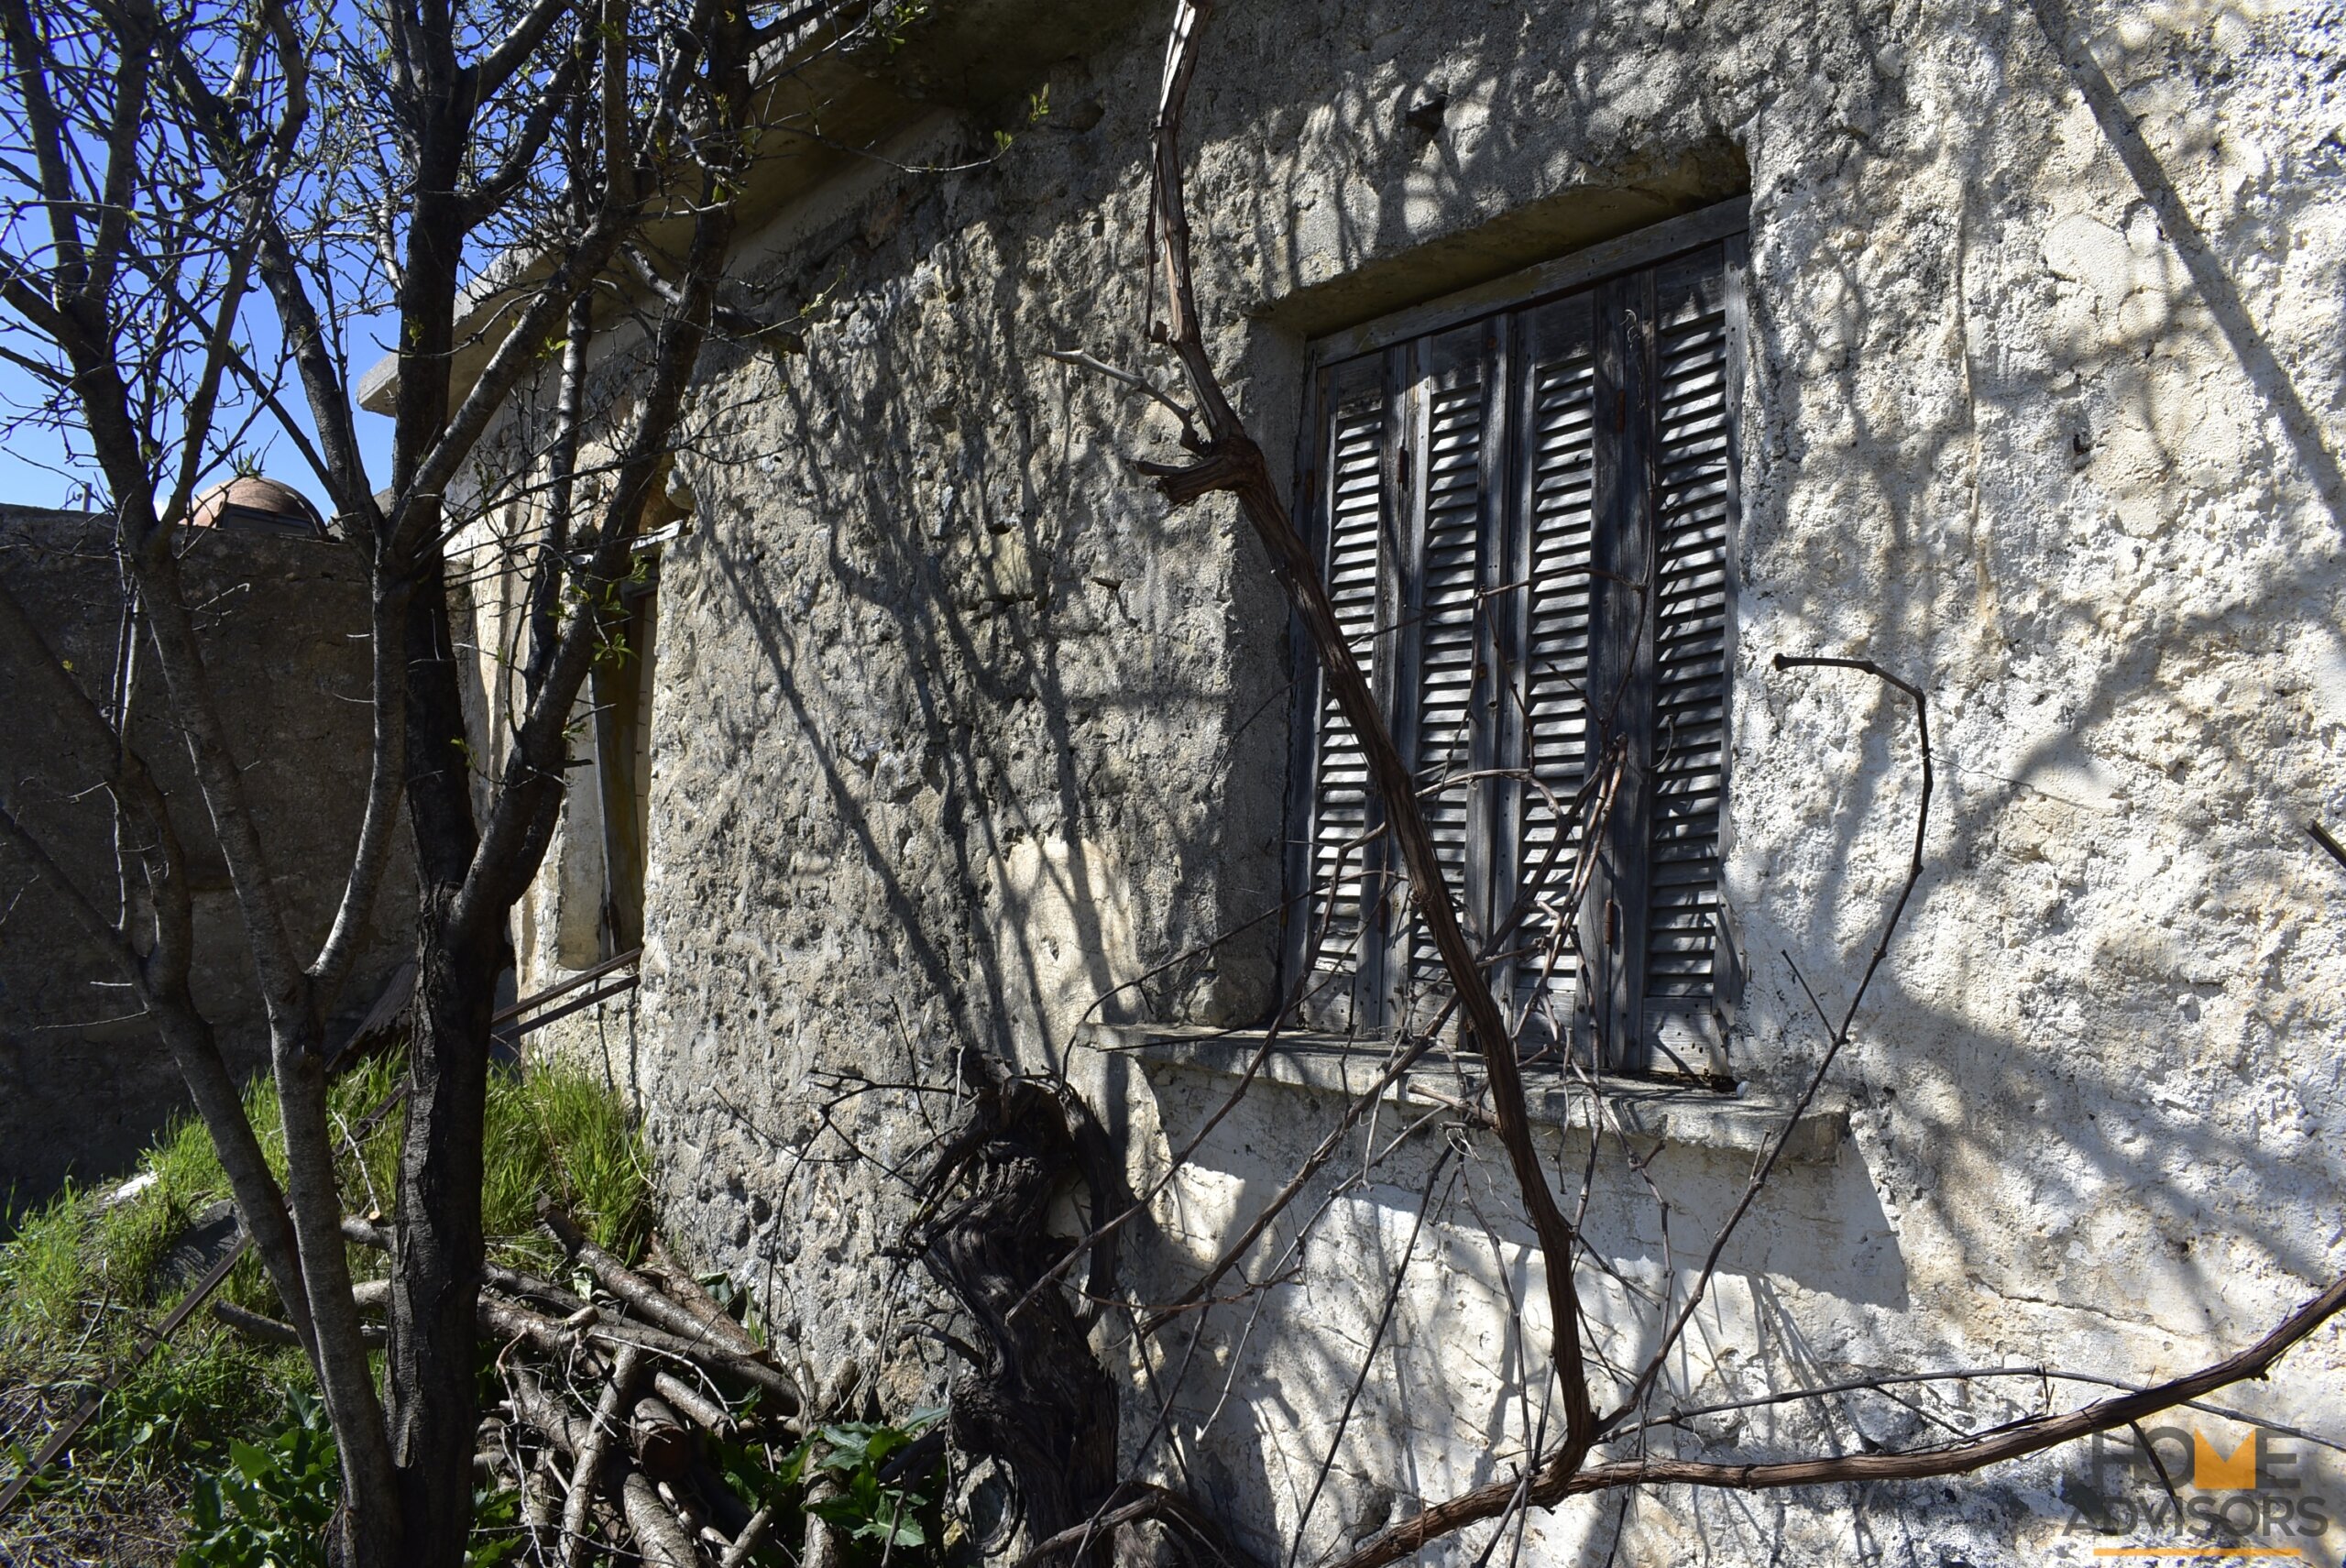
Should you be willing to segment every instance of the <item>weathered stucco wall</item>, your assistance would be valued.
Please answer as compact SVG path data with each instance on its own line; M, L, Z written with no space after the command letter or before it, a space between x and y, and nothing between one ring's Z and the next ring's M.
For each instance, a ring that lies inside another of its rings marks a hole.
M209 529L190 535L181 565L188 598L270 865L296 938L323 940L356 841L369 754L367 594L361 563L338 545ZM69 1174L88 1181L122 1170L187 1097L175 1064L111 969L98 959L60 900L8 850L0 853L0 1211L43 1199ZM193 992L237 1072L266 1069L267 1027L233 893L150 648L134 659L131 737L168 797L189 861L196 939ZM107 702L123 637L124 592L110 529L102 518L0 506L0 573L94 702ZM109 908L115 895L113 811L93 779L71 772L60 719L39 705L18 704L0 741L0 757L35 827L83 891ZM366 1014L411 946L413 886L403 838L339 1009L335 1038Z
M1722 1400L1858 1369L2044 1363L2146 1380L2244 1343L2338 1269L2346 1090L2335 1070L2346 881L2306 845L2301 823L2346 810L2339 286L2346 255L2339 17L2320 5L2098 5L2069 24L2025 5L1628 6L1237 3L1217 17L1191 105L1192 209L1214 349L1268 449L1290 449L1307 337L1749 187L1752 263L1728 882L1753 973L1733 1058L1757 1096L1796 1083L1822 1045L1787 953L1831 1007L1848 993L1903 873L1918 785L1906 713L1860 675L1772 671L1777 652L1871 656L1929 690L1939 765L1926 876L1834 1081L1847 1136L1772 1186L1738 1237L1667 1394ZM1169 511L1126 463L1168 452L1165 416L1048 356L1074 346L1139 365L1146 132L1161 41L1148 29L1049 71L1049 115L977 172L850 174L747 247L740 296L781 314L823 295L802 354L715 352L681 476L696 510L662 568L645 985L639 1008L581 1035L644 1100L675 1225L770 1297L776 1326L819 1368L850 1354L919 1382L914 1350L878 1341L911 1277L881 1256L909 1209L902 1182L951 1107L850 1080L950 1082L960 1049L1071 1072L1146 1176L1218 1102L1228 1079L1085 1048L1083 1018L1249 1023L1274 994L1270 927L1190 957L1277 903L1287 744L1285 611L1227 508ZM1540 1321L1511 1332L1506 1302L1539 1299L1490 1146L1427 1133L1297 1207L1321 1218L1292 1257L1276 1232L1249 1268L1296 1278L1152 1353L1178 1415L1139 1463L1188 1483L1258 1549L1304 1531L1308 1556L1510 1466L1544 1409ZM2062 1533L2058 1457L1951 1487L1573 1504L1526 1527L1535 1560L1613 1561L2088 1562L2092 1538ZM1221 1124L1160 1201L1127 1277L1145 1300L1169 1296L1334 1124L1334 1098L1271 1085ZM1616 1153L1601 1159L1592 1231L1633 1286L1701 1248L1750 1166L1697 1119L1658 1157L1670 1234ZM2319 1424L2346 1396L2346 1362L2327 1335L2238 1402L2268 1419ZM1702 1423L1670 1439L1686 1452L1781 1452L1814 1441L1797 1411ZM1408 1282L1322 1497L1312 1481L1404 1251ZM904 165L950 165L983 145L984 123L939 115L886 150ZM1880 1398L1845 1409L1869 1442L1916 1442L1935 1429ZM1946 1419L1986 1422L2006 1409L1981 1387ZM1448 110L1431 135L1403 113L1439 95Z

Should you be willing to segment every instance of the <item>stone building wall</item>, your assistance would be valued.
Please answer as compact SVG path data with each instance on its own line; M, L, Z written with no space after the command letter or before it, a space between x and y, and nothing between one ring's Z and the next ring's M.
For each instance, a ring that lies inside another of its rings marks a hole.
M1727 884L1752 973L1730 1050L1742 1102L1638 1108L1669 1232L1610 1143L1588 1224L1622 1278L1585 1282L1602 1317L1701 1245L1743 1187L1761 1105L1799 1083L1823 1043L1799 977L1840 1005L1905 874L1919 760L1904 708L1860 675L1773 671L1778 652L1873 657L1927 689L1938 763L1925 877L1801 1150L1739 1233L1664 1398L1718 1400L1864 1369L2053 1364L2132 1382L2175 1373L2246 1343L2338 1270L2346 1090L2336 1069L2346 883L2301 829L2346 807L2339 289L2346 254L2339 18L2320 5L1844 5L1583 6L1232 0L1215 18L1189 110L1192 214L1213 352L1267 449L1290 451L1310 337L1747 191L1751 262ZM1152 14L1113 42L1037 69L1050 108L996 159L959 174L999 119L939 107L744 244L739 296L783 314L821 297L803 352L712 350L679 483L693 510L661 566L642 993L566 1035L641 1097L675 1227L765 1296L775 1327L819 1372L853 1354L905 1400L942 1374L888 1332L928 1287L888 1255L963 1050L1071 1076L1146 1179L1233 1086L1226 1048L1129 1046L1157 1025L1251 1025L1270 1006L1287 793L1287 617L1257 550L1227 506L1169 510L1129 463L1169 455L1170 421L1051 351L1145 367L1146 137L1163 45ZM1310 1557L1511 1466L1544 1419L1539 1288L1488 1142L1425 1129L1365 1174L1355 1154L1249 1262L1293 1281L1136 1353L1112 1332L1137 1467L1186 1485L1267 1555L1300 1530ZM1573 1504L1525 1525L1527 1562L2090 1562L2060 1497L2070 1457L1942 1488ZM1127 1254L1127 1284L1161 1300L1215 1253L1334 1123L1346 1061L1296 1061L1211 1131ZM2319 1426L2346 1391L2332 1335L2236 1399L2262 1418ZM1815 1442L1798 1408L1676 1432L1684 1452L1770 1453ZM1917 1442L1935 1429L1881 1399L1845 1409L1869 1442ZM1407 1280L1351 1420L1341 1420L1397 1259ZM1988 1422L2005 1409L1983 1385L1948 1420ZM858 1091L857 1079L939 1085L929 1096ZM1585 1144L1547 1133L1573 1172Z
M189 535L182 577L265 847L297 940L322 941L356 842L369 755L367 598L362 564L338 545L241 532L205 530ZM0 850L0 1210L42 1200L70 1175L86 1183L122 1171L187 1098L175 1064L60 903L11 853ZM134 661L131 737L169 798L189 860L196 938L194 992L238 1073L266 1070L267 1027L232 889L150 650ZM0 505L0 573L94 701L105 702L121 652L124 598L110 528L102 518ZM103 794L62 769L61 729L53 714L17 705L0 749L36 826L81 886L105 904L115 896L113 814ZM402 839L329 1036L356 1026L409 950L413 890Z

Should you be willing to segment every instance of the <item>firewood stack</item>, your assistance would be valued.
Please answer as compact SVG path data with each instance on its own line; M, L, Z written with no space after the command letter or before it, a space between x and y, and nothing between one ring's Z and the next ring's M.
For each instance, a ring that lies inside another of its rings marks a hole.
M483 1484L518 1490L525 1545L516 1562L553 1568L604 1560L640 1561L663 1568L742 1568L766 1541L773 1510L740 1497L713 1464L712 1439L783 1453L798 1443L804 1402L795 1379L653 1237L646 1267L633 1268L591 1240L559 1204L542 1199L538 1217L575 1266L596 1282L591 1301L552 1281L490 1263L478 1300L478 1327L507 1396L482 1421L476 1471ZM291 1327L242 1310L214 1307L224 1321L257 1337L295 1342ZM351 1216L342 1225L350 1243L388 1253L391 1238L383 1225ZM379 1280L356 1288L362 1312L383 1312L389 1290Z

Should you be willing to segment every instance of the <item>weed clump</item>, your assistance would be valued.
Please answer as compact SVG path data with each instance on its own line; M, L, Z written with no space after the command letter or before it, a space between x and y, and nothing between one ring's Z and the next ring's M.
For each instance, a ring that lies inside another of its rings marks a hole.
M204 1312L196 1315L105 1398L71 1449L49 1465L0 1526L0 1557L99 1561L137 1568L178 1562L194 1507L199 1541L236 1524L239 1501L263 1508L270 1483L250 1475L260 1456L308 1442L291 1434L316 1425L313 1376L298 1350L255 1344ZM20 1474L57 1425L132 1361L148 1332L236 1240L227 1183L202 1124L184 1118L170 1124L125 1179L68 1190L14 1218L13 1234L0 1247L0 1486ZM492 1255L510 1266L545 1270L560 1265L560 1250L536 1226L538 1195L556 1196L598 1244L630 1260L640 1254L651 1223L648 1169L631 1113L600 1080L558 1061L492 1080L486 1111L484 1220ZM391 1212L400 1124L396 1110L366 1125L397 1084L403 1063L387 1057L356 1066L334 1085L330 1105L346 1138L339 1171L345 1209L361 1214ZM257 1257L244 1256L214 1298L269 1317L283 1311ZM246 1107L273 1166L282 1174L282 1138L274 1087L264 1078L247 1090ZM352 1248L354 1277L378 1277L386 1266L381 1254Z

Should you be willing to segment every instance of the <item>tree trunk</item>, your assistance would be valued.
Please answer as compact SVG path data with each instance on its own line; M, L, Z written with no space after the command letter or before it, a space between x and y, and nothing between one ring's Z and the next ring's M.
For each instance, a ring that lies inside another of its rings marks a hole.
M400 1477L407 1562L438 1566L462 1563L471 1523L471 1464L477 1415L476 1321L484 1252L480 1203L488 1044L500 954L498 929L484 920L474 929L455 928L452 916L477 845L443 570L436 556L411 603L408 696L411 743L408 795L421 889L417 985L409 1061L410 1090L399 1175L389 1342L390 1435Z
M488 1039L497 960L495 944L477 938L466 948L448 948L439 923L427 916L420 934L418 987L411 1052L407 1124L398 1178L396 1265L392 1277L389 1377L392 1446L399 1466L409 1562L437 1564L461 1563L471 1520L471 1466L477 1414L476 1325L483 1255L480 1197Z

